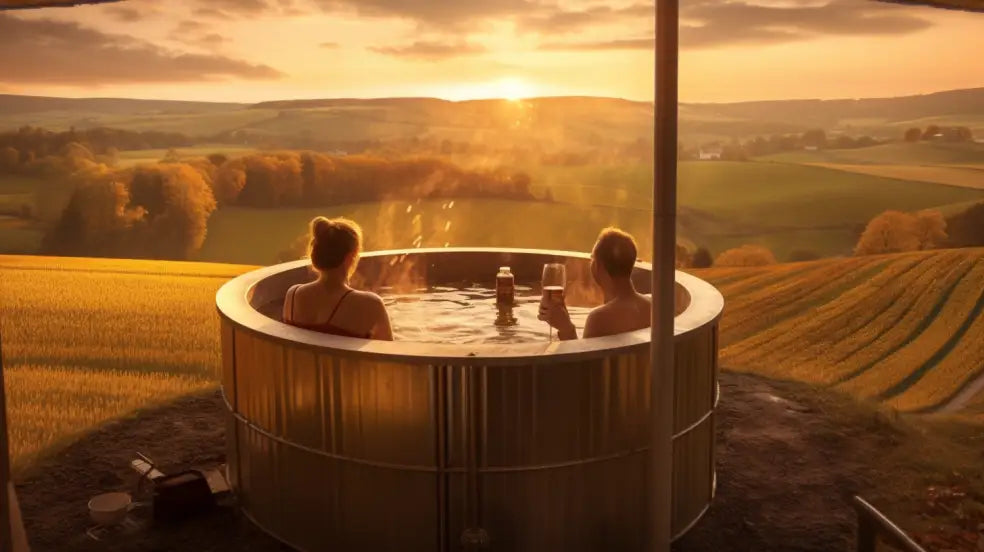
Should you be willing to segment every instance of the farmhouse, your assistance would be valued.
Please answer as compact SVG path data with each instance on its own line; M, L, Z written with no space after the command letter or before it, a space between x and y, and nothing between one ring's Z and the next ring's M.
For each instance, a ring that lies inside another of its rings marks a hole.
M722 146L717 143L706 146L702 146L699 151L699 160L720 160L722 156L723 150Z

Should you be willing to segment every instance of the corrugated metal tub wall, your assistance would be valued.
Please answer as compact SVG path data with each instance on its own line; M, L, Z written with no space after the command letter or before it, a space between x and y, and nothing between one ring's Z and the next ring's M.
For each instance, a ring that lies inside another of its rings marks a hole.
M223 391L229 408L228 453L229 476L245 513L261 528L291 546L304 551L452 551L482 540L490 550L515 551L641 550L645 535L647 422L649 411L649 330L596 339L516 345L460 345L370 341L322 335L287 326L276 320L287 286L313 278L304 261L260 269L231 280L216 295L222 321ZM679 537L703 515L714 494L714 411L717 401L718 320L724 303L719 292L705 282L678 271L677 286L673 530ZM586 254L514 249L416 249L365 254L359 266L359 285L417 286L463 282L492 284L498 266L511 265L518 282L537 283L544 262L567 263L570 303L595 304L601 299L591 284ZM640 262L634 275L640 289L649 290L649 265Z

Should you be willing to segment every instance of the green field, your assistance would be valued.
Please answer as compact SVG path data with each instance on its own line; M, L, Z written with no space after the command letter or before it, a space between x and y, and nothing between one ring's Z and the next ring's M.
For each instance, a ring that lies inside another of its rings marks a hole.
M951 144L930 142L906 143L899 142L864 148L839 150L803 151L785 153L763 157L761 160L791 163L824 163L847 164L940 166L984 166L984 143Z
M369 247L410 247L420 235L425 246L461 245L516 246L587 249L601 226L619 225L639 236L644 251L649 245L653 169L650 164L559 167L535 165L518 168L531 174L533 195L542 198L549 192L555 202L523 202L480 199L458 199L453 209L441 209L446 201L423 201L411 214L404 212L409 203L402 201L308 209L258 210L226 207L214 213L209 224L209 235L198 258L217 262L270 263L302 232L308 220L318 214L350 217L365 225ZM714 254L749 242L768 246L781 260L795 250L809 250L823 256L849 255L856 241L856 227L886 209L913 210L936 207L950 215L984 199L984 190L889 178L829 168L777 162L681 162L679 167L678 216L680 240L709 248ZM8 206L10 215L29 202L45 223L51 222L66 199L62 183L4 176L0 181L0 209ZM44 223L0 222L0 253L28 253L38 251ZM240 155L253 150L221 144L176 149L180 157L199 157L213 153ZM121 151L119 166L158 162L168 150ZM418 214L421 218L415 227L412 219Z
M173 148L179 159L199 158L218 153L224 154L230 157L237 157L257 150L248 147L218 144L212 145L204 144L191 147L185 147ZM166 149L149 149L147 150L139 150L121 151L118 155L117 166L123 168L146 163L155 163L161 161L170 150Z
M650 216L647 211L602 207L579 207L573 205L485 199L477 200L459 200L393 201L312 209L266 209L224 208L213 214L199 260L230 263L269 264L275 262L278 253L307 231L307 224L314 216L345 216L357 221L364 227L367 250L412 247L420 235L420 247L471 246L527 247L589 250L602 226L619 225L638 235L643 253L649 248Z
M213 214L199 259L214 262L271 263L305 228L307 221L318 215L351 217L365 227L368 248L412 247L417 236L422 236L422 246L452 245L537 247L588 250L600 228L611 223L625 228L639 238L642 251L649 249L652 169L644 165L634 166L531 169L538 197L549 187L557 203L475 199L457 199L452 209L441 209L447 201L400 201L309 209L265 209L225 208ZM678 225L681 238L710 248L713 254L748 242L769 246L781 260L797 249L811 250L822 255L849 255L855 243L854 226L887 209L914 210L933 207L965 206L984 199L984 191L874 177L821 168L773 163L690 162L680 164Z

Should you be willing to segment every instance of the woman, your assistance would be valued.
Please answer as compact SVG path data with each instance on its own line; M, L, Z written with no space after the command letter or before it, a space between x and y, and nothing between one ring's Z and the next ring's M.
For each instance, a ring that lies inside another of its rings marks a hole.
M362 246L362 229L354 222L343 218L329 219L317 216L310 224L309 258L313 267L318 273L318 279L310 283L293 285L287 292L284 304L283 319L285 323L302 328L334 335L366 339L393 340L392 330L388 314L381 298L372 292L354 290L348 284L349 277L354 273Z

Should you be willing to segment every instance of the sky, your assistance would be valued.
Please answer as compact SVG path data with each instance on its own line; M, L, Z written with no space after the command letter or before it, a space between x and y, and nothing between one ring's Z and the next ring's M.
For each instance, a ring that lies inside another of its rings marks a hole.
M117 97L246 102L299 98L428 96L454 100L588 94L651 102L653 95L653 2L574 0L126 0L100 5L0 12L0 93L77 97ZM974 52L984 52L984 15L858 0L681 0L680 99L685 102L722 102L803 98L887 97L984 86L984 64Z

